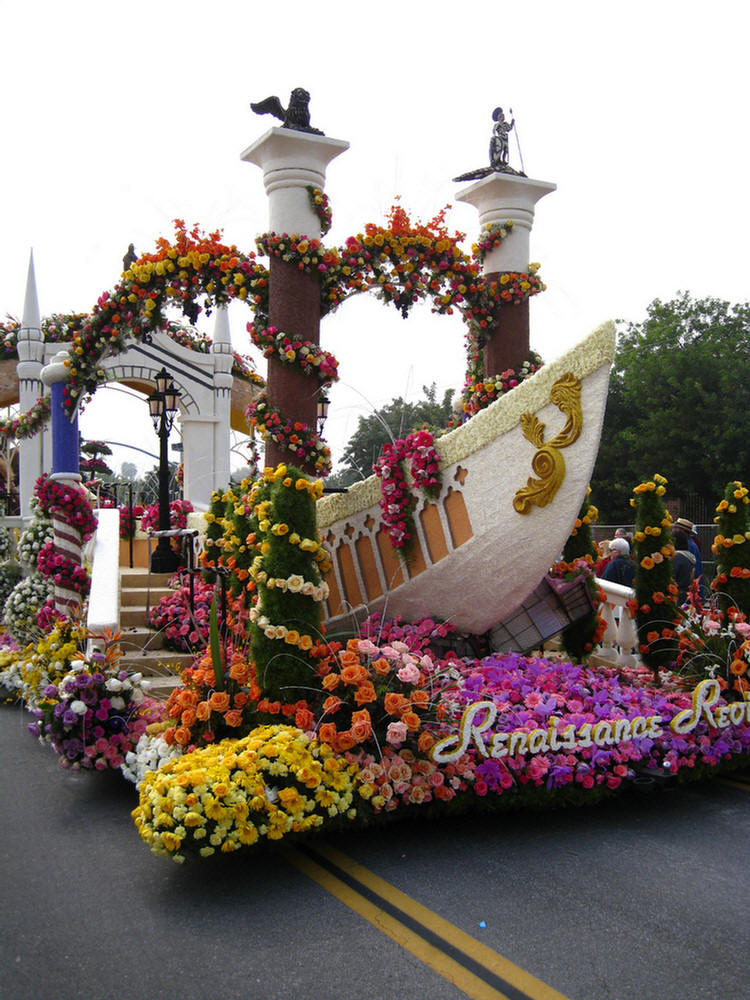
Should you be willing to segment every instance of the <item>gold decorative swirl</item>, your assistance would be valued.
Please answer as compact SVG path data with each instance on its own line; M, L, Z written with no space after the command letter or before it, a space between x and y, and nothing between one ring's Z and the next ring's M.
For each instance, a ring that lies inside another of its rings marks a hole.
M552 501L565 476L565 461L559 449L567 447L576 441L582 432L583 418L581 403L581 380L569 372L554 383L550 391L550 399L567 417L564 427L551 441L544 443L545 425L534 414L527 412L521 415L520 424L524 435L537 449L532 461L532 470L539 478L529 478L525 487L518 490L513 501L514 509L521 514L527 514L533 505L544 507Z

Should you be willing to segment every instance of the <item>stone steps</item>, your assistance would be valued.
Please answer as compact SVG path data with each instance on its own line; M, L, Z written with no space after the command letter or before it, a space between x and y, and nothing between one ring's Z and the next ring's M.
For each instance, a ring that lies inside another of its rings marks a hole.
M179 682L179 672L194 661L194 655L165 649L163 634L148 626L146 615L147 607L153 607L164 596L172 592L168 584L172 574L149 574L146 568L122 568L120 572L120 623L122 656L119 662L124 669L141 672L151 693L168 689Z

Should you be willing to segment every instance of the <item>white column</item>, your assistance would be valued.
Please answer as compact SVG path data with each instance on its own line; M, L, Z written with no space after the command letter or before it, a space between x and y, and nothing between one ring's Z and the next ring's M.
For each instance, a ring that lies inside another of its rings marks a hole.
M212 348L215 366L213 379L214 385L214 409L216 420L213 431L213 475L212 490L224 489L229 485L230 471L231 420L231 403L233 354L227 307L222 306L217 309Z
M480 228L490 225L502 224L513 221L513 232L485 257L483 270L485 274L507 271L528 271L530 236L534 218L536 202L557 188L554 183L531 179L511 174L493 173L457 193L455 199L474 205L479 215Z
M320 221L310 202L307 186L324 189L326 166L349 147L349 142L288 129L275 127L269 130L241 154L241 160L258 165L263 171L263 179L269 202L269 231L277 233L295 233L318 238L320 233Z
M182 428L184 481L183 494L197 509L208 509L214 486L214 471L213 467L215 426L218 418L212 415L187 415L181 414L180 419Z

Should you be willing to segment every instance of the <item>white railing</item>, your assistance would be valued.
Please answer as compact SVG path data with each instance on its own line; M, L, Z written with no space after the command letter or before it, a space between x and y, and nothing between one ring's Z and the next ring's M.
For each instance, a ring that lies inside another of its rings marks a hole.
M119 566L119 546L120 516L118 508L101 508L94 511L99 522L93 541L91 584L88 606L87 625L90 632L101 636L105 629L114 632L119 627L120 609Z
M606 599L600 608L600 614L607 623L606 630L599 646L594 651L595 656L621 666L636 666L640 664L637 629L628 607L628 602L635 597L635 590L616 583L596 578L597 585L606 594Z

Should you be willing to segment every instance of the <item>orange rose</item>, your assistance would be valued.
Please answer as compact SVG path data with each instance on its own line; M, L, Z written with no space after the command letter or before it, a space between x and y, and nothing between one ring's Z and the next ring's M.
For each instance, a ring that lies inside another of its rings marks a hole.
M182 746L186 746L190 743L191 735L190 729L186 727L178 727L174 733L174 738L175 742Z
M325 690L332 691L338 686L340 679L339 675L335 673L328 673L323 677L322 685Z
M649 644L657 642L659 640L660 636L658 631L648 631L646 638Z
M422 707L428 705L428 693L420 689L411 691L411 700L412 704Z
M344 733L339 733L335 743L335 749L339 752L344 752L353 748L355 744L354 738L350 732L342 732Z
M368 675L367 670L358 663L355 665L344 666L341 671L340 675L341 679L345 684L352 685L357 685L364 681L368 680Z
M342 703L341 699L334 695L332 695L325 699L323 705L323 709L326 714L333 714L341 707Z
M318 738L321 742L333 745L337 736L337 729L335 723L323 723L318 729Z
M434 744L434 739L430 733L426 731L423 731L418 738L418 749L425 754Z
M249 666L246 661L239 659L235 659L229 671L229 676L240 684L242 684L248 679L249 673Z
M405 709L409 707L409 702L403 695L394 692L390 692L385 695L384 702L385 711L389 714L394 715L399 715Z
M194 708L190 708L183 711L181 717L181 722L183 726L187 727L191 727L195 723L196 719L196 712Z
M230 699L227 692L214 691L210 696L208 702L210 709L217 712L222 713L226 712L230 707Z
M407 711L401 715L401 721L406 724L407 727L410 731L415 732L420 728L421 722L420 718L415 712Z
M372 668L381 676L387 676L391 671L391 665L385 658L381 657L372 662Z
M734 676L743 676L747 671L747 662L741 659L734 658L730 665L730 670Z
M199 721L207 721L211 714L211 710L207 701L200 701L196 707L196 716Z
M348 667L360 665L358 654L350 650L346 650L340 654L340 661L343 667Z
M295 724L298 729L306 732L313 729L315 721L313 713L308 708L297 709L295 716Z
M361 743L370 738L372 731L370 713L366 709L352 713L352 719L350 732L356 743Z
M225 713L224 718L227 725L231 727L237 727L241 726L243 719L242 712L236 709L231 709Z
M373 685L369 680L366 680L357 687L354 697L355 701L358 705L364 705L376 701L377 695Z

